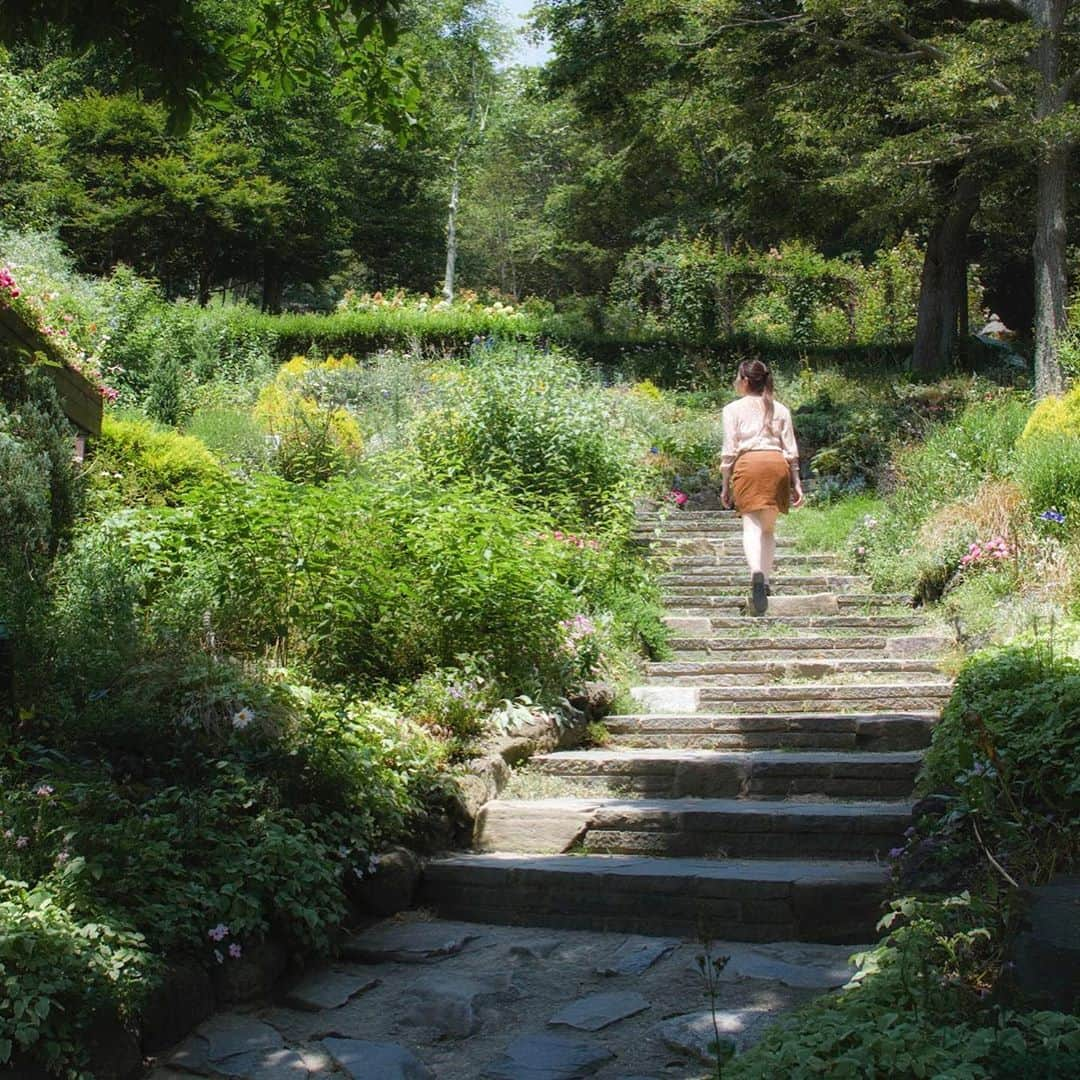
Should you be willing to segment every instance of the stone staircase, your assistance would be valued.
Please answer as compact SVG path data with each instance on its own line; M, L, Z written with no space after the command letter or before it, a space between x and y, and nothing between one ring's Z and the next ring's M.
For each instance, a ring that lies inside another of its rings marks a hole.
M923 632L905 596L874 594L864 579L841 571L835 555L794 553L781 536L769 612L758 619L747 613L748 574L742 558L739 521L728 511L645 513L639 515L634 537L662 564L661 581L673 636L674 659L647 665L645 683L631 692L638 709L607 719L610 740L603 748L542 754L529 764L530 779L555 792L552 798L500 798L485 805L477 821L473 852L431 860L425 870L421 902L445 917L484 922L754 941L861 942L871 938L888 878L886 856L910 822L914 778L951 684L938 667L948 639Z

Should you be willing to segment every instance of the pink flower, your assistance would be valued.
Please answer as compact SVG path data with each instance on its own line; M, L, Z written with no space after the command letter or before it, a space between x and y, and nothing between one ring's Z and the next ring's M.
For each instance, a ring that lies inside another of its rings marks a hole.
M35 789L34 794L41 798L47 798L54 794L54 788L47 784L41 784Z
M25 849L29 844L29 837L24 835L17 838L15 844L16 848L21 849Z

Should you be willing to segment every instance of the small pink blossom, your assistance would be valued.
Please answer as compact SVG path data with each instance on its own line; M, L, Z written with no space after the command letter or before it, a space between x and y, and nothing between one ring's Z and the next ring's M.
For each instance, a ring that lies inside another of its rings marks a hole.
M47 784L40 784L34 791L35 795L40 798L48 798L54 794L54 788Z
M15 842L16 849L25 849L30 843L29 837L24 835L18 837Z

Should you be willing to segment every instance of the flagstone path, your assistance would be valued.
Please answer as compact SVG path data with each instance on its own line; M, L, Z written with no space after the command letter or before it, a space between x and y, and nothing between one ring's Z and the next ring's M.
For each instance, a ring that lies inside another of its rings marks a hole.
M676 658L649 666L645 683L633 691L639 711L609 718L610 743L601 749L542 754L479 814L473 851L428 861L418 911L379 924L349 940L340 963L284 987L278 1003L216 1016L160 1062L152 1080L176 1080L191 1073L261 1080L310 1080L337 1075L365 1080L573 1080L578 1077L697 1080L715 1074L710 1048L717 1030L739 1050L753 1042L778 1013L848 980L853 945L871 940L888 876L887 855L910 822L912 789L920 758L950 685L937 663L950 642L926 631L903 597L874 594L864 580L838 571L836 556L794 554L782 538L769 614L748 616L737 520L725 512L645 512L638 519L637 538L660 560ZM707 938L711 956L727 955L716 985L716 1029L697 963Z

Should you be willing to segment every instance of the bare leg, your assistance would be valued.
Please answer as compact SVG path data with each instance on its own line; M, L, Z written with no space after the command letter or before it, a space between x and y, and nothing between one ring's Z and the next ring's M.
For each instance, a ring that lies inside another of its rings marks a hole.
M745 556L751 573L762 572L768 582L775 558L775 526L779 511L771 508L743 514L743 543Z
M744 512L742 516L742 533L744 552L751 574L763 572L763 542L762 529L759 512Z

